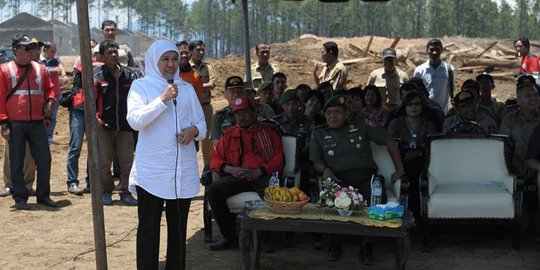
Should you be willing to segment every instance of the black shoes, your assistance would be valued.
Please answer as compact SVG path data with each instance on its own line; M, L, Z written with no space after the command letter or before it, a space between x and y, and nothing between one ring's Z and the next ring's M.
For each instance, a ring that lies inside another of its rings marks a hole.
M211 243L205 245L208 250L213 251L226 250L231 249L235 249L239 248L238 238L234 238L233 240L224 239Z
M340 243L336 241L331 241L329 244L329 246L327 256L327 261L332 262L337 261L340 257L342 253L341 247L341 243Z
M44 198L46 199L41 199L37 200L37 203L40 204L54 208L57 208L58 206L58 204L56 202L49 198Z
M12 206L10 207L18 210L29 210L31 209L30 205L27 204L27 202L18 202L20 203L16 203Z

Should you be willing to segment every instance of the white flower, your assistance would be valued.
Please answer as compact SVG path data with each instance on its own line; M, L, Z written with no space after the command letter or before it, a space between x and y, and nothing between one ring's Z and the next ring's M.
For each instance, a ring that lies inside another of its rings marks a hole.
M347 210L351 204L352 202L352 201L345 192L342 192L334 201L334 203L337 208L345 209Z
M352 199L355 205L361 204L359 203L363 201L363 196L360 194L356 192L354 192L350 195L352 195Z
M332 200L328 199L325 201L325 202L327 206L331 207L334 206L334 202Z

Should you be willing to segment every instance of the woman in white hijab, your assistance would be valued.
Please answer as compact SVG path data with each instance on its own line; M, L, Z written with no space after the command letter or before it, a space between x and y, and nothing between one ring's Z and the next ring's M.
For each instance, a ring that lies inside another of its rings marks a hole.
M187 220L191 199L199 193L199 175L196 150L193 140L203 140L206 133L204 115L193 87L179 78L179 54L174 43L166 40L157 40L149 48L145 57L145 77L134 81L129 93L127 120L133 129L138 130L139 134L134 163L131 172L129 186L130 192L138 195L138 218L139 222L137 234L137 268L145 270L158 269L161 214L166 200L167 236L167 256L166 269L185 269L185 256Z

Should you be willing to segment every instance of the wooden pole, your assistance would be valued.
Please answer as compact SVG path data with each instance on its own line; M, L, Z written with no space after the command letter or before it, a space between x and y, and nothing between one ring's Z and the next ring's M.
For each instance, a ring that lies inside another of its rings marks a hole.
M366 57L368 55L369 49L373 40L374 36L372 35L364 52L363 58L364 57Z
M82 82L85 100L84 104L86 127L86 132L88 141L89 163L88 161L89 169L93 220L95 248L96 266L96 270L107 270L106 240L105 235L104 217L103 208L101 201L102 195L101 182L99 170L100 166L99 153L97 141L97 126L95 97L95 93L93 85L93 69L91 57L89 17L88 12L88 0L76 0L79 32L79 37L80 51L82 66Z
M248 4L247 0L242 0L242 14L244 45L245 68L246 74L246 89L253 89L252 85L252 81L250 51L249 29L248 18Z
M395 50L395 48L399 42L401 38L400 36L397 36L394 40L390 47L390 48L394 48Z
M489 50L499 42L497 41L494 42L483 51L475 57L478 58L488 51Z

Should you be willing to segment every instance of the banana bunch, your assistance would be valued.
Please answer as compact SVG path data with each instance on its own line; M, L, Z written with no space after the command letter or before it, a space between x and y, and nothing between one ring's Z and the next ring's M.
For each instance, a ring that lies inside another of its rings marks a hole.
M280 187L275 185L271 185L265 189L265 198L269 200L285 202L303 201L308 198L306 194L296 187L289 189L285 187Z

